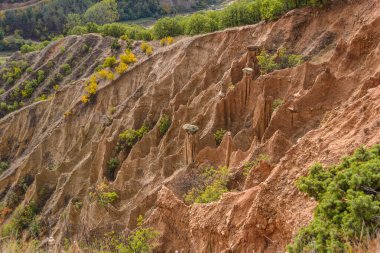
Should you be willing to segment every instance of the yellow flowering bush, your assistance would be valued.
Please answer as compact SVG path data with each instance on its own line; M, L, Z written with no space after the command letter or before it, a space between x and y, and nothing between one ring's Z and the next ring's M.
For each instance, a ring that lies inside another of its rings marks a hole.
M85 88L86 94L82 95L81 99L82 103L86 104L87 103L89 102L92 96L96 95L98 86L98 79L96 75L92 75L89 80L85 83ZM112 75L114 74L111 71Z
M153 50L152 46L148 43L147 42L143 42L141 45L141 47L140 47L143 52L148 56L151 56L149 55L153 54Z
M137 60L136 56L133 53L130 49L127 49L124 54L120 55L120 61L126 64L135 63Z
M98 70L97 74L101 79L108 80L106 79L110 80L114 80L114 73L111 71L104 69L103 69L99 71ZM91 79L90 82L92 82Z
M83 95L81 98L82 103L86 104L87 103L89 102L89 97L87 95Z
M126 63L122 62L119 63L119 64L115 69L118 74L122 74L126 72L128 69L128 65Z
M174 43L174 38L170 36L163 38L160 40L160 45L163 46L170 45Z

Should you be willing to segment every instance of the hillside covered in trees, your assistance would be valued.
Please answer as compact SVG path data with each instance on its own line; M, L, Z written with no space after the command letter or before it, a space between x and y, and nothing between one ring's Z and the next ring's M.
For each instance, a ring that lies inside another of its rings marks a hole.
M182 11L199 9L211 4L215 3L219 0L207 0L177 1L173 5L170 1L154 0L101 0L82 0L84 1L70 0L61 1L59 0L53 0L49 1L42 1L29 7L15 8L13 9L0 11L0 26L7 35L12 35L16 30L23 38L31 38L41 40L45 40L51 35L61 34L65 32L65 24L69 23L73 21L69 14L78 14L83 15L87 18L83 22L89 22L98 17L96 14L102 14L101 17L112 18L111 21L121 21L130 20L147 17L158 17L165 14L174 13ZM116 15L109 17L110 13L106 9L111 7L115 11ZM26 1L16 1L21 3Z
M180 15L169 18L169 17L159 19L151 30L137 25L129 25L118 22L119 21L148 16L157 16L174 11L176 7L166 5L157 1L104 0L97 2L93 0L77 1L73 0L63 1L53 0L28 8L0 12L0 50L18 50L24 45L35 45L35 40L44 42L36 48L42 48L50 40L54 40L56 35L100 33L106 36L118 37L125 35L132 39L145 40L160 39L168 36L189 35L211 32L229 27L256 23L262 20L272 20L288 10L305 6L315 6L320 7L331 1L328 0L305 0L301 1L289 0L244 0L238 1L223 10L215 11L203 11L190 15L184 16ZM194 1L194 5L188 2L188 6L206 6L212 3L220 2L218 0Z

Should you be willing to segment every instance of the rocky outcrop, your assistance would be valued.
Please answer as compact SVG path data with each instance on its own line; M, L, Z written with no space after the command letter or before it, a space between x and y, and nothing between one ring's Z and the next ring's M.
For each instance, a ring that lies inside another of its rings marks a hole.
M293 183L315 161L331 164L361 145L371 145L380 142L380 111L378 105L380 100L379 33L380 19L377 0L346 4L337 4L327 9L305 9L292 11L277 21L242 27L180 40L173 45L159 50L149 58L141 61L116 80L101 86L93 103L84 105L80 102L84 79L63 88L50 100L32 104L0 119L0 154L11 161L11 167L0 176L0 191L4 197L25 178L31 177L30 185L17 204L22 204L34 199L42 204L40 216L50 220L50 232L56 242L55 249L59 249L64 238L88 242L110 230L127 231L136 227L136 218L141 214L146 217L146 224L160 231L157 252L241 252L249 251L262 252L281 251L299 229L310 221L315 203L298 192ZM183 203L182 196L197 183L197 176L204 166L223 166L227 164L236 179L234 191L224 194L220 201L189 206ZM126 129L137 129L143 125L150 126L150 131L132 147L128 155L123 156L114 181L106 182L121 197L114 203L103 208L90 199L89 194L97 184L103 182L108 160L112 157L120 133ZM275 51L282 45L306 57L307 61L300 66L281 70L262 76L244 76L243 69L249 66L256 74L255 65L249 65L248 56L253 53L246 48L257 47ZM262 153L271 157L271 164L262 163L246 179L239 177L246 162L257 158ZM158 135L157 122L163 113L170 114L172 123L165 135ZM198 127L195 149L182 126L190 122ZM229 131L220 145L216 146L213 133L222 128ZM272 112L272 100L280 98L286 102ZM45 184L52 191L42 199L40 192ZM78 199L84 204L80 210L73 207ZM103 119L106 114L111 119L106 125ZM115 108L115 114L109 115L109 108ZM192 153L187 155L187 142ZM358 17L351 13L362 13ZM194 158L186 161L185 156Z

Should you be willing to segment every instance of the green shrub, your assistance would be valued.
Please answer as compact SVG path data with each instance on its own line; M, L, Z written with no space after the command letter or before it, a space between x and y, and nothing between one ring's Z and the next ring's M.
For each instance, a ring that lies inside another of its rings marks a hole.
M70 65L66 63L66 64L61 65L61 70L60 72L65 76L69 75L70 73L71 75L72 70ZM63 79L62 77L61 81Z
M104 207L108 205L109 204L111 204L119 198L118 194L116 192L112 191L110 191L110 188L108 184L104 183L101 183L97 185L95 191L89 193L91 201L95 199L99 205Z
M116 233L115 230L105 234L102 239L96 241L93 247L98 249L102 252L107 252L130 253L138 253L151 252L153 248L152 245L153 240L158 236L158 232L154 231L151 227L144 228L143 226L144 218L140 215L137 220L137 228L131 232L127 238L120 233Z
M31 97L35 90L38 85L37 81L34 79L30 81L26 81L24 84L24 87L22 91L21 90L21 94L23 98L27 98Z
M9 168L9 163L5 162L6 161L1 161L0 164L0 175Z
M87 24L86 22L86 28L88 33L98 33L99 31L99 27L96 23L92 22L88 22Z
M105 68L113 68L117 63L116 57L114 56L110 56L112 57L107 57L104 61L102 67Z
M285 8L283 1L279 0L261 0L260 10L262 18L265 20L271 20L276 18L281 14L284 12Z
M54 76L53 80L50 80L54 83L52 84L62 81L64 77L63 74L59 73L56 73ZM61 71L66 71L62 69ZM67 68L66 66L65 68Z
M169 116L165 114L164 113L158 123L158 126L159 132L161 136L165 135L165 134L170 127L171 123L171 119L170 116Z
M40 222L36 219L35 219L30 223L29 227L29 231L32 237L34 238L38 238L41 232L41 226Z
M50 41L44 41L40 43L37 43L25 44L20 47L21 54L22 52L23 54L35 51L39 51L41 50L51 43Z
M277 69L279 69L279 67L275 60L275 59L274 55L269 54L266 50L262 50L259 56L257 56L258 61L260 68L261 75L262 74L266 74L272 72Z
M12 84L21 77L21 76L28 67L28 63L25 61L19 60L21 61L13 61L11 62L9 67L3 68L3 72L1 76L1 79L6 82L7 85L11 85Z
M90 47L86 44L84 44L81 49L81 51L85 54L89 53L90 51Z
M143 53L144 53L148 56L151 56L149 55L153 54L153 48L149 43L145 42L143 42L140 47Z
M83 19L88 22L93 22L99 24L104 24L113 22L119 19L118 7L117 2L116 0L103 0L93 5L89 8L86 11L83 16Z
M227 7L221 12L220 16L220 27L231 27L243 25L256 23L261 21L260 4L258 1L253 1L249 2L236 2Z
M37 73L37 84L38 84L42 83L45 79L45 72L42 70L38 70Z
M48 99L47 95L46 94L42 94L41 96L35 98L34 101L34 102L45 101Z
M318 204L315 210L313 219L308 226L300 230L293 243L287 247L290 253L301 252L308 252L313 250L317 252L352 252L352 246L360 243L375 237L378 231L380 208L380 145L376 145L369 149L361 148L356 151L354 155L344 158L340 164L325 168L320 164L313 165L308 176L297 179L297 185L299 189L317 200Z
M119 42L118 39L114 39L112 42L111 47L113 50L118 50L122 47L121 46Z
M113 180L115 176L115 172L119 166L120 164L120 162L118 158L116 157L112 158L107 162L107 167L106 174L107 178Z
M137 220L137 228L133 231L131 233L128 237L127 240L127 246L121 245L118 246L118 250L121 252L129 253L140 252L151 252L152 248L151 241L158 236L158 232L155 231L151 228L146 228L142 227L144 220L142 216L140 215Z
M159 39L164 38L170 36L174 37L183 34L183 29L180 24L179 25L178 19L165 17L158 20L153 27L153 33L156 39Z
M22 231L25 229L29 228L30 226L34 221L36 216L37 210L35 204L32 202L20 208L17 208L13 217L9 222L9 224L5 229L3 228L2 232L2 236L8 236L13 235L11 236L19 237L20 236Z
M82 208L83 204L83 202L77 199L78 200L74 200L73 202L73 206L78 210L80 210Z
M282 106L285 102L283 99L275 99L273 102L272 106L272 110L275 111L278 107Z
M54 66L54 61L53 60L49 60L46 65L47 68L50 69Z
M141 128L136 130L132 129L128 129L123 132L119 135L118 148L118 150L125 150L129 148L132 148L135 143L142 138L145 133L149 132L149 128L146 126L144 124Z
M80 35L87 34L88 32L87 27L83 26L79 26L79 25L74 27L68 31L68 35Z
M288 54L285 48L279 48L276 54L269 54L266 50L262 50L259 56L257 56L258 61L260 68L261 74L266 74L274 71L274 70L287 68L296 66L303 63L302 56L303 55Z
M227 184L228 182L229 171L227 167L220 167L216 169L211 167L205 169L201 176L202 181L200 186L192 188L184 197L185 202L189 204L196 203L209 203L220 199L223 193L228 192Z
M219 146L222 141L224 136L227 132L227 130L223 129L219 129L221 130L217 130L214 134L214 138L216 142L217 146L218 144Z
M20 200L20 198L16 192L14 188L11 188L7 193L5 199L4 203L6 204L4 205L10 208L13 208L17 206Z
M208 33L216 30L218 25L209 17L205 15L199 14L192 14L188 19L186 23L185 30L185 34L192 35L200 34L204 33Z
M113 203L118 197L118 194L115 192L104 192L99 195L98 203L102 206L105 206L109 204L109 203Z

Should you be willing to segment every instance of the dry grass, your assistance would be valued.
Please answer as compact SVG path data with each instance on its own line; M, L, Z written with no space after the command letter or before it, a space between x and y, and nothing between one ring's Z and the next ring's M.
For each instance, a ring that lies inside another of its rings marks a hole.
M359 253L380 253L380 231L377 235L377 237L373 239L368 239L365 241L357 245L354 245L352 249L352 252Z

